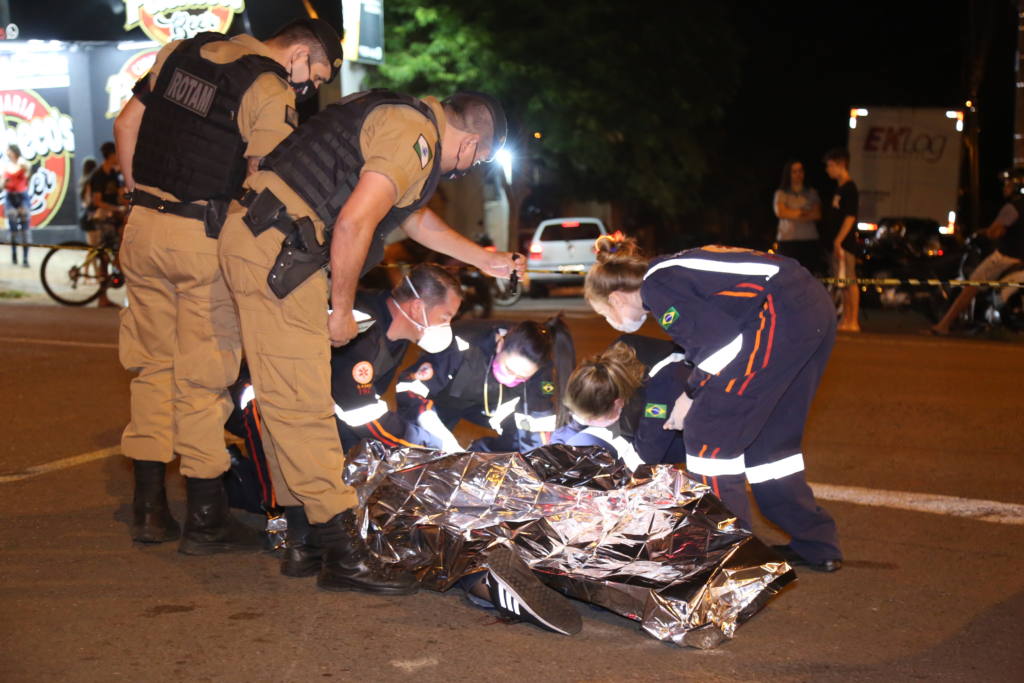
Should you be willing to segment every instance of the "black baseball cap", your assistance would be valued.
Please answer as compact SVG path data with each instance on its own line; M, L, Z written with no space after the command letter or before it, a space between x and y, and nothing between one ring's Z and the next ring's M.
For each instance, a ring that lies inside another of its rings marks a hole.
M496 154L505 144L508 132L507 119L501 103L494 97L486 93L475 91L458 91L444 100L442 104L451 106L457 111L461 111L466 104L470 101L482 102L490 112L493 125L493 135L490 146L490 154L488 159L482 160L488 162L492 160Z
M328 82L333 81L339 72L343 59L343 52L339 32L329 23L320 19L302 18L291 22L282 28L278 33L294 26L302 26L313 32L324 49L331 72Z

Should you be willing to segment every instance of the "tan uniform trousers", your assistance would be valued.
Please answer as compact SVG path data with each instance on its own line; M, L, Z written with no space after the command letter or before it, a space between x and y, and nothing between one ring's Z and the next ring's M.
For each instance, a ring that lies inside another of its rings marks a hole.
M331 392L330 343L327 326L328 290L326 274L322 269L281 300L270 290L266 279L282 245L283 235L276 227L267 229L256 238L242 220L246 209L233 201L219 240L221 266L238 311L244 348L263 425L263 440L278 505L303 505L311 523L322 523L357 503L356 492L342 481L343 453L335 421ZM317 221L318 239L323 239L322 225Z
M226 389L237 377L242 352L235 310L219 269L216 240L206 237L202 222L135 206L130 212L120 252L120 264L126 277L129 305L120 312L119 353L122 366L139 374L131 381L131 419L122 436L122 452L131 459L171 462L177 452L183 476L212 479L226 471L231 463L225 449L224 424L233 406Z

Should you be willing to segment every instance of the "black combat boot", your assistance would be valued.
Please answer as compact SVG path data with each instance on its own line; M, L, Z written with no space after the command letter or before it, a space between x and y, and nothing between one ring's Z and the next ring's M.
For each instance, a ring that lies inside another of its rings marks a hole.
M287 524L285 554L281 564L281 573L286 576L299 578L317 575L321 568L323 560L323 549L319 545L315 545L312 538L312 530L303 507L299 506L285 508L285 517Z
M412 574L398 567L384 563L374 556L358 533L354 513L349 510L338 514L326 523L313 525L315 542L324 550L323 563L317 581L319 588L333 591L356 590L372 593L395 595L405 595L415 593L420 585Z
M187 505L187 516L179 552L189 555L205 555L228 552L254 552L263 549L265 544L265 534L241 523L230 514L227 495L222 478L204 479L186 477Z
M131 536L134 541L145 543L159 543L178 539L180 535L180 526L171 514L168 505L165 487L165 478L166 464L162 462L133 460L134 480L134 491L132 511Z

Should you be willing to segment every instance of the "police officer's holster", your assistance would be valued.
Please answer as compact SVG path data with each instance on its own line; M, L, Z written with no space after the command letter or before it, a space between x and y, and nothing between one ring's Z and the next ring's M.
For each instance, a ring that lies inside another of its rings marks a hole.
M282 202L269 189L257 193L251 190L245 193L240 201L248 210L242 219L256 237L271 227L278 229L285 237L280 251L267 277L268 285L277 297L282 299L316 272L329 264L330 236L328 231L322 244L317 240L315 227L311 219L305 216L295 221L291 220Z

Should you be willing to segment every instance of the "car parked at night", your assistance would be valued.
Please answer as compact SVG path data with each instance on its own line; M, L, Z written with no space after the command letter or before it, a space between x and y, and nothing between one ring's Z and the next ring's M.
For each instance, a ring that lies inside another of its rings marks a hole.
M603 222L596 217L566 217L544 220L538 225L529 246L528 267L531 271L552 271L548 272L530 272L529 277L529 292L531 296L545 296L551 286L582 285L584 274L596 261L595 241L608 232Z

